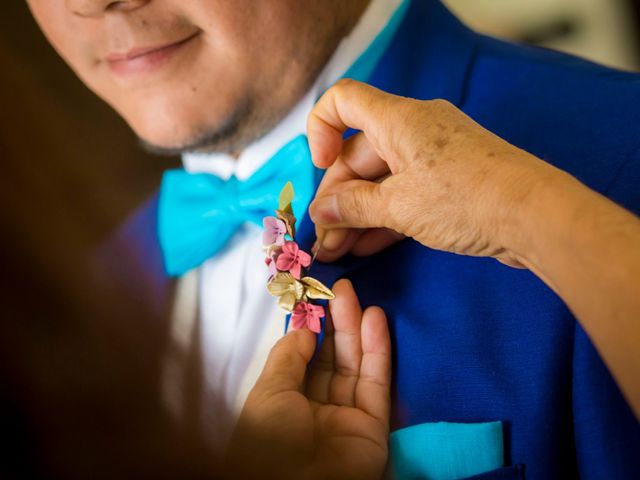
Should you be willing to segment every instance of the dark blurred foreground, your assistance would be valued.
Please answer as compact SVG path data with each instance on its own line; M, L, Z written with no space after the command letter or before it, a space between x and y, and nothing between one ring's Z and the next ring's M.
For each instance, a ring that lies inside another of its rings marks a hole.
M0 439L0 478L214 478L215 460L203 445L197 432L175 424L161 406L160 381L162 358L167 339L167 319L155 315L144 301L91 277L93 253L109 235L158 185L162 169L178 164L176 159L158 159L142 153L128 127L77 80L43 39L29 15L25 2L7 1L0 5L0 226ZM640 1L634 3L640 23Z
M159 375L167 331L166 320L151 313L142 299L135 299L90 277L93 252L127 215L157 187L162 169L175 164L177 160L153 158L141 152L128 128L78 81L50 49L30 18L24 2L10 2L0 5L0 159L1 163L0 188L0 423L0 478L209 478L213 459L204 449L197 434L175 425L162 408Z
M37 257L25 241L25 235L18 230L3 230L0 259L3 269L1 287L3 313L0 328L1 347L0 352L0 431L3 447L0 454L0 478L215 478L206 474L213 465L213 459L200 443L198 436L175 425L162 407L159 376L166 330L163 319L151 315L142 304L131 302L113 292L107 292L96 282L92 282L77 244L69 238L63 247L60 235L47 233L52 221L69 228L70 224L49 211L41 214L42 240L52 242Z

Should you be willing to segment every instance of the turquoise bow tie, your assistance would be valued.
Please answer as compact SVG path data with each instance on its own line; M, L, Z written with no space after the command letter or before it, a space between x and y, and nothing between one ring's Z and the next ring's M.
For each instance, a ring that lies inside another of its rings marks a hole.
M295 212L305 212L315 190L315 169L312 163L306 136L300 135L287 144L263 166L244 182L233 177L225 181L214 175L204 173L191 174L182 169L165 171L160 189L158 231L167 274L176 276L198 266L221 250L243 223L248 221L261 226L263 217L273 214L278 205L278 194L287 181L292 181L296 191L293 207Z

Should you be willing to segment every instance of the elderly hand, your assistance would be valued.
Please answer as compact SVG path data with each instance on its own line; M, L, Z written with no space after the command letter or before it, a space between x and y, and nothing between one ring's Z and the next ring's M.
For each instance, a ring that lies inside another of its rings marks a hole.
M307 371L316 344L315 335L307 330L292 331L282 338L272 350L261 376L247 399L231 444L228 468L238 478L294 478L317 479L336 478L373 479L381 477L386 463L390 404L389 396L391 364L390 340L384 313L375 306L362 311L355 293L349 281L341 280L333 287L337 297L329 303L333 327L328 327L319 357Z
M361 256L373 253L408 235L430 248L462 254L493 257L510 266L528 268L564 300L589 335L637 415L640 419L640 297L637 286L640 275L640 219L586 186L572 176L493 135L446 101L421 101L393 96L354 81L342 81L325 93L311 113L308 123L309 142L315 165L328 169L309 211L320 236L327 232L318 258L329 262L350 251ZM363 131L344 142L342 136L348 126Z
M500 139L479 125L451 104L441 100L421 101L390 95L358 82L345 80L328 90L316 105L308 120L308 136L314 163L319 167L328 169L309 212L318 230L328 230L318 259L332 261L350 251L357 255L370 255L407 235L431 248L474 256L491 256L513 266L519 266L517 214L522 203L541 184L564 173ZM343 142L342 135L348 127L363 131Z

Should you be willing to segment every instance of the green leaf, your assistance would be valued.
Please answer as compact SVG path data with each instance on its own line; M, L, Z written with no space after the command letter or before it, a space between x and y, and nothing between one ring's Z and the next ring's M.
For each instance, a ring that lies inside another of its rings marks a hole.
M278 209L284 211L288 213L293 213L292 209L291 204L294 198L294 189L292 184L289 180L285 185L281 191L279 199L279 205Z

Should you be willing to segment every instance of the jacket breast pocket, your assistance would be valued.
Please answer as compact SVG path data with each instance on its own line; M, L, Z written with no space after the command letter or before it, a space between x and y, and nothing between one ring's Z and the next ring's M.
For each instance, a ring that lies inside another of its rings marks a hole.
M516 465L505 467L469 477L464 480L525 480L525 472L524 465L519 464Z
M472 423L458 423L438 422L420 424L394 431L390 437L390 454L392 478L399 480L453 480L470 478L479 479L524 479L522 466L508 467L504 468L504 453L502 422Z

